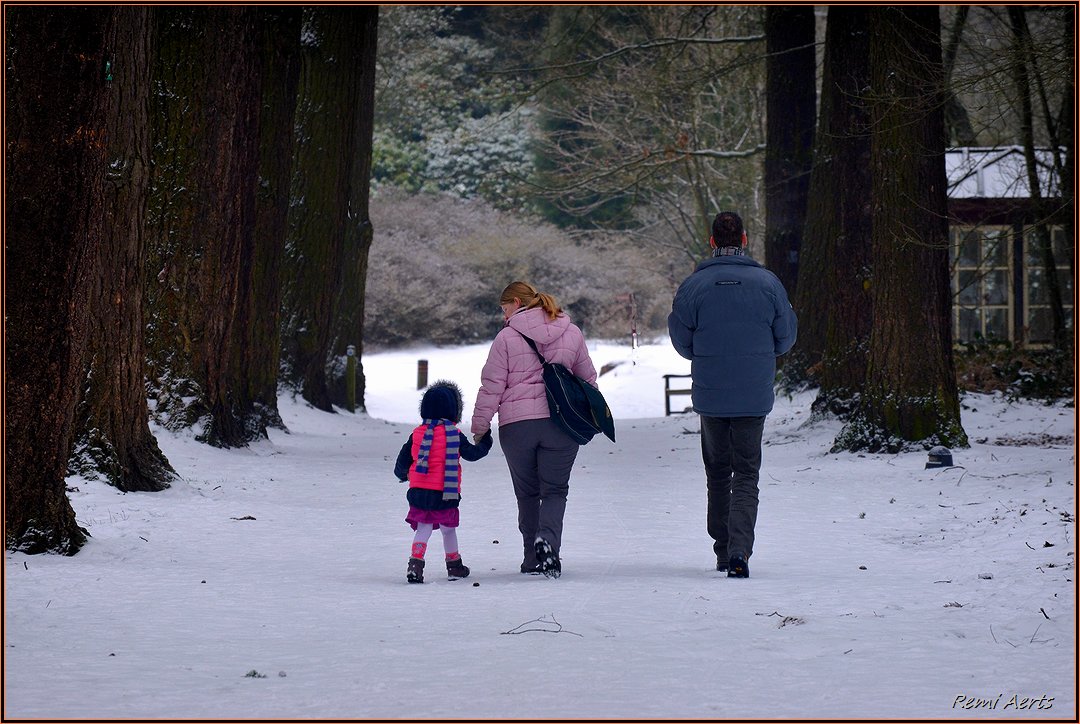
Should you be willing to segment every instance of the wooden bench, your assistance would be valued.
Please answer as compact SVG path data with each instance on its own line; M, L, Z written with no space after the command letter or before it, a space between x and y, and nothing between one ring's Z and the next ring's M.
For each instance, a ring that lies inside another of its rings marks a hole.
M665 406L665 416L669 416L672 414L671 405L671 397L677 395L690 395L692 391L691 387L679 388L671 388L671 380L681 378L691 378L690 374L663 374L664 382ZM685 409L679 412L685 412Z

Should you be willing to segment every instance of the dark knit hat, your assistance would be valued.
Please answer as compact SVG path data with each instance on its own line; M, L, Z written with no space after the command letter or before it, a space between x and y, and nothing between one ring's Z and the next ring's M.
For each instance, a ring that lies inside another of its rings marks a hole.
M742 219L737 213L730 211L718 213L712 222L712 234L713 242L716 247L742 247L744 229Z
M460 389L455 383L445 380L437 380L425 392L420 403L420 414L423 419L447 419L456 424L460 422L463 409L463 401Z

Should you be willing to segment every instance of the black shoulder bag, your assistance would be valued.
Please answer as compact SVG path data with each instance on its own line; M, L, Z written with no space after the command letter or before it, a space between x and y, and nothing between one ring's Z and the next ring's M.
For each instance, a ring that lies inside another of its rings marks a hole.
M580 445L586 444L598 433L602 433L615 442L615 433L613 419L609 408L600 391L573 373L564 365L547 361L539 351L533 339L522 334L539 358L543 367L542 376L552 419Z

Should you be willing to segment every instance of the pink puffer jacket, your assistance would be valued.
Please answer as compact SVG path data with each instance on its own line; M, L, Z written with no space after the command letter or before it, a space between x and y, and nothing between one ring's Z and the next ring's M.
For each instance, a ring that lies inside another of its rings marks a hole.
M563 313L551 321L541 307L536 307L516 312L494 339L482 372L482 384L478 393L471 422L471 430L474 435L481 435L490 429L493 416L498 413L500 425L531 419L542 419L550 416L542 376L542 366L536 354L522 335L526 335L535 341L540 352L550 362L563 364L575 374L595 386L597 375L580 329Z

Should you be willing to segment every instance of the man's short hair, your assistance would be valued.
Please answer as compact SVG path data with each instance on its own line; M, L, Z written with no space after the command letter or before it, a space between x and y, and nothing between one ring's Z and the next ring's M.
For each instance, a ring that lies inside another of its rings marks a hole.
M712 222L712 236L716 247L741 247L744 230L742 219L737 213L730 211L718 213Z

